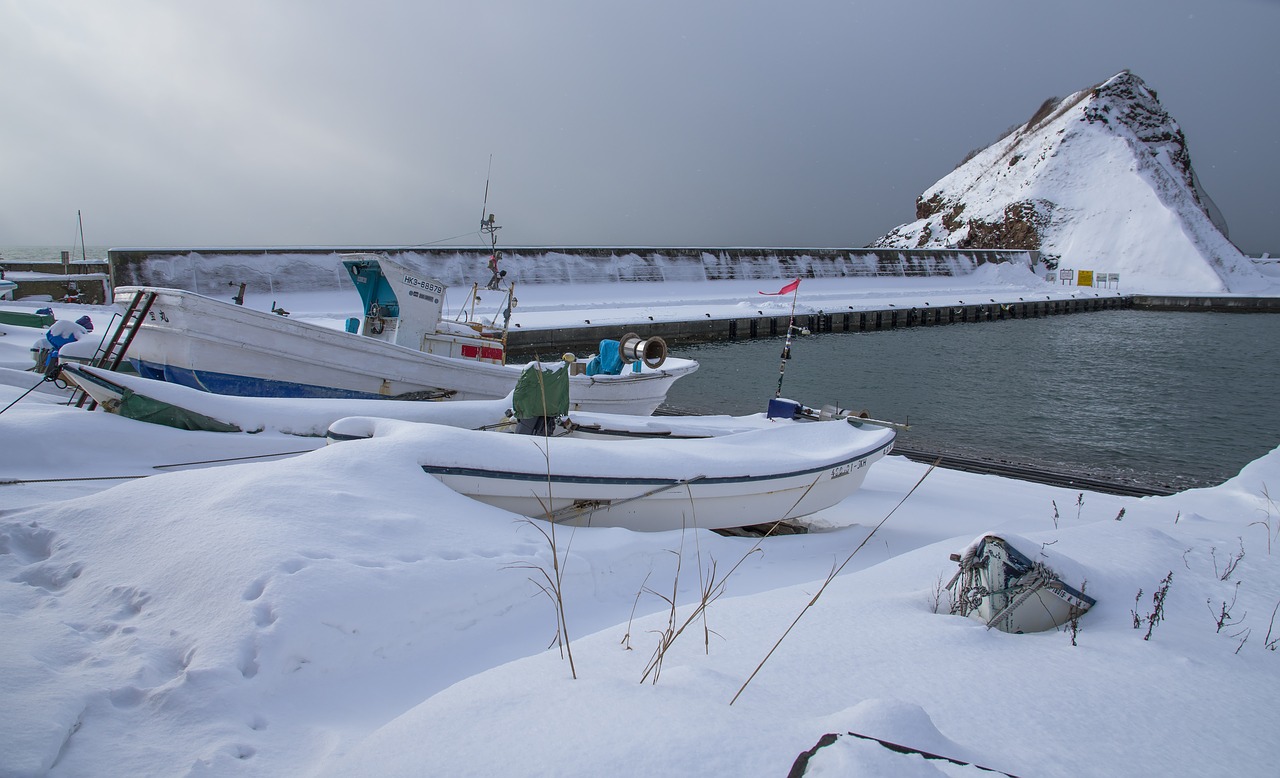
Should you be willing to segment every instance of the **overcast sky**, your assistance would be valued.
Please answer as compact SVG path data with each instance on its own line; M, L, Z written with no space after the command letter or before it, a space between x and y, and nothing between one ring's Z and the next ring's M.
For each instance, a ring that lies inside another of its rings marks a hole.
M1186 132L1194 167L1243 251L1280 253L1280 49L1280 0L898 1L610 0L218 0L0 0L0 246L75 244L80 210L87 244L123 246L476 244L490 157L489 203L508 245L739 246L862 246L914 217L914 199L966 156L1030 117L1045 98L1066 96L1128 68L1146 81Z

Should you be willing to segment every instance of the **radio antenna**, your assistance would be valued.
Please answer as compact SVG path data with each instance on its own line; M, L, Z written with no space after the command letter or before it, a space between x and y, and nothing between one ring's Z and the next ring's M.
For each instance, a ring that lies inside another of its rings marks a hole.
M480 227L482 233L489 235L491 246L491 253L489 258L488 267L491 272L491 277L485 287L490 290L497 290L506 273L498 268L502 256L496 250L497 239L496 234L501 227L496 224L494 215L487 212L487 199L490 181L492 162L492 155L490 155L489 166L486 176L486 182Z
M484 198L482 207L481 228L483 229L486 223L487 201L491 172L492 162L492 155L490 155L486 177L486 182L484 194Z

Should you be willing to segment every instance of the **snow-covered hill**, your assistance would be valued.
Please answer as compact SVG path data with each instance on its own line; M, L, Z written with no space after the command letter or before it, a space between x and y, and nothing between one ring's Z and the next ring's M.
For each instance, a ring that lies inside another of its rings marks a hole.
M1047 100L1029 121L965 161L917 199L917 221L897 227L872 245L879 247L967 247L1037 249L1063 269L1119 273L1123 287L1131 291L1166 293L1260 293L1271 285L1225 235L1225 222L1195 177L1183 131L1159 103L1156 93L1137 76L1125 70L1106 81L1061 100Z

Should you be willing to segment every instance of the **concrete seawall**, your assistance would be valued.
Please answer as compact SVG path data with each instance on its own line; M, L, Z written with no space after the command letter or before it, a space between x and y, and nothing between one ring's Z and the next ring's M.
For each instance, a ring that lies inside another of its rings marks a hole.
M1242 313L1264 313L1271 312L1280 313L1280 297L1219 296L1189 295L1150 295L1136 294L1131 296L1133 308L1156 311L1186 311Z
M752 279L828 278L882 276L965 276L986 263L1012 263L1030 266L1039 261L1038 252L1013 250L817 248L783 248L503 247L500 268L507 271L507 280L521 285L638 282L680 282ZM487 283L489 249L450 247L288 247L282 248L241 248L111 249L108 254L112 286L133 285L161 286L217 295L242 282L254 294L351 288L341 263L342 254L373 251L428 273L452 288Z

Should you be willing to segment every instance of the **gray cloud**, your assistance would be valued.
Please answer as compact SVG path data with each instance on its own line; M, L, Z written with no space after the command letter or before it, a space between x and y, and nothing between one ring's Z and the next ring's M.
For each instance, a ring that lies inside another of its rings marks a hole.
M1244 250L1280 252L1280 220L1272 185L1280 160L1275 89L1280 62L1267 53L1280 20L1280 2L1235 0L1209 5L1188 0L1080 1L1070 5L1008 2L653 2L625 4L584 0L461 2L226 1L215 3L0 1L0 173L0 245L70 243L77 209L84 214L87 242L120 245L419 244L462 235L456 243L474 243L489 159L493 157L490 204L509 244L857 246L914 217L914 198L976 148L1028 118L1046 97L1067 95L1129 67L1151 85L1187 134L1194 166Z

